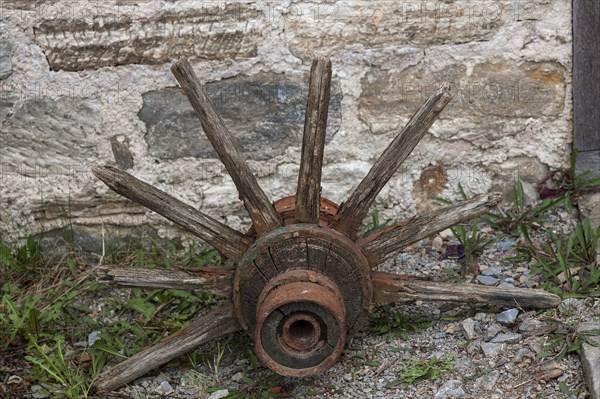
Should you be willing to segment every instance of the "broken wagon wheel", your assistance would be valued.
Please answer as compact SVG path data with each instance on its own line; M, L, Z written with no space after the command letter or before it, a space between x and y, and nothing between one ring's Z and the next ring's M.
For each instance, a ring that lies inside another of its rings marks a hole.
M331 79L331 62L325 58L316 58L311 67L299 176L296 195L272 203L258 184L233 137L217 114L210 100L187 60L181 59L173 63L172 70L199 117L203 130L229 173L252 220L251 232L242 234L154 187L120 170L110 167L94 167L94 174L116 192L162 215L215 247L223 257L236 264L235 269L200 269L196 272L180 270L153 270L103 266L100 279L124 286L198 290L228 297L232 300L214 311L197 319L185 328L102 373L95 384L97 390L106 391L115 389L201 344L241 329L247 331L253 338L257 355L262 363L279 374L293 376L315 375L326 370L338 360L349 337L360 328L374 304L420 300L484 303L533 308L553 307L559 304L559 297L541 290L486 287L477 285L440 283L373 271L375 267L400 250L430 235L480 215L499 203L501 195L497 193L482 195L406 221L358 239L357 230L380 191L424 136L451 98L448 84L440 85L386 149L347 200L340 206L320 196L322 168Z

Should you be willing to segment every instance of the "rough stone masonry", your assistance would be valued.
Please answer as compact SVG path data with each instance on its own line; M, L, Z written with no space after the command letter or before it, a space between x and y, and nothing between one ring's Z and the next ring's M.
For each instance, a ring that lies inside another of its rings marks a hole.
M529 194L548 168L564 167L572 138L571 61L571 2L561 0L389 1L373 2L366 0L276 1L127 0L91 1L28 0L0 2L0 197L0 237L11 239L73 226L80 244L98 249L101 234L149 231L161 237L178 237L181 233L162 218L118 197L93 178L89 167L95 163L116 165L238 229L249 223L234 186L209 145L196 118L169 71L170 60L182 55L190 58L224 120L239 141L260 182L273 200L295 192L310 60L317 53L332 57L334 73L323 179L323 195L337 202L344 200L393 137L439 81L451 82L455 98L374 204L386 217L401 218L433 208L435 196L455 197L458 181L472 194L501 189L506 192L516 179L523 179Z

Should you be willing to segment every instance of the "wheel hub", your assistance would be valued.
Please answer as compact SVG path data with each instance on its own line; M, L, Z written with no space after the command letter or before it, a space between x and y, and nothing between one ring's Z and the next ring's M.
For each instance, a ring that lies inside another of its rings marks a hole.
M238 264L234 281L233 300L237 316L243 326L254 339L257 355L263 363L278 373L293 376L305 376L317 374L332 366L342 353L347 337L359 329L371 305L372 291L369 265L365 257L347 237L327 227L308 224L290 224L266 234L257 239L244 254ZM282 216L289 210L290 200L284 199L275 204ZM337 208L331 201L323 200L328 212L323 212L322 219L328 218Z

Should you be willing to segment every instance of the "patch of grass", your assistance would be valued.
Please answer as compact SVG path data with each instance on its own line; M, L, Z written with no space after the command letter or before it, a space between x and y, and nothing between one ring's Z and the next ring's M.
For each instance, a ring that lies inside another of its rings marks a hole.
M116 363L186 326L194 315L219 304L220 300L215 296L171 289L115 289L96 282L93 266L86 264L75 250L67 248L52 252L52 246L43 247L40 239L31 237L19 245L0 243L0 267L3 282L0 288L0 350L11 355L2 368L3 373L20 377L24 383L8 387L7 397L22 397L30 395L28 385L38 384L53 397L82 398L88 397L94 380L104 365ZM116 260L122 265L148 267L206 267L220 264L219 254L215 250L206 251L192 247L185 253L178 253L176 246L153 246L149 249L129 248L129 254L122 248L114 247L114 252L106 252L104 261ZM95 343L88 340L93 336L99 338Z
M381 335L390 334L390 336L398 336L405 340L409 338L408 333L422 331L431 327L431 321L423 316L408 315L397 312L392 312L394 313L383 315L385 316L373 319L370 324L371 329L377 334Z
M576 226L574 231L567 235L549 234L548 239L540 243L530 243L518 246L518 255L511 260L530 263L533 271L542 277L543 288L559 295L563 298L576 297L580 298L592 296L596 297L600 296L600 269L595 259L598 243L600 239L600 228L592 229L590 220L586 218Z
M550 326L548 333L548 338L545 343L544 350L537 355L537 359L552 357L557 361L562 360L567 354L574 353L581 354L581 347L584 342L593 346L597 346L592 337L600 336L600 329L584 331L578 331L576 326L570 325L559 320L549 318Z
M514 236L522 236L529 241L531 241L529 232L532 228L536 230L540 228L542 223L547 220L548 212L549 211L566 203L564 196L557 199L545 199L535 206L531 204L527 204L522 182L519 180L513 188L513 200L512 207L506 211L499 210L499 213L487 213L483 219L489 226Z
M368 235L383 229L387 227L393 226L396 222L392 219L388 219L382 223L379 216L379 212L376 208L372 214L371 221L360 228L357 233L359 237L364 237Z
M31 375L35 381L43 382L43 388L50 393L58 393L70 399L88 398L95 379L103 368L105 361L105 356L101 353L89 353L85 350L80 353L74 352L67 355L64 350L64 338L58 334L54 339L54 346L40 345L34 340L30 341L29 355L24 357L32 364Z
M404 369L402 370L398 379L386 385L386 388L394 388L396 387L404 389L410 384L414 382L418 382L428 380L435 381L444 373L453 371L453 365L452 367L453 358L448 356L444 356L439 360L435 355L425 360L417 359L410 359L403 361Z

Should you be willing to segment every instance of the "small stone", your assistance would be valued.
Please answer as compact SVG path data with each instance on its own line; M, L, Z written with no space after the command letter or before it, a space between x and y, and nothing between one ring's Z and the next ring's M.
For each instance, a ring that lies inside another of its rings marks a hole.
M500 242L496 244L496 248L500 251L505 252L512 248L512 247L516 245L517 242L516 241L514 238L510 238L510 239Z
M518 273L522 273L528 270L526 267L521 267L523 266L519 267L515 270Z
M499 281L497 278L490 276L481 275L477 276L477 281L484 285L491 286L495 286L498 282Z
M530 357L530 358L534 356L533 352L530 349L526 348L521 348L517 353L512 359L513 363L520 363L526 357Z
M498 285L498 288L514 288L514 285L512 283L506 282L502 282L502 283Z
M498 355L499 353L505 349L505 344L501 343L481 343L481 348L486 357L494 357Z
M516 319L519 313L519 309L513 308L502 312L497 315L496 320L500 323L506 325L510 325L515 322Z
M173 388L172 387L169 383L168 381L163 381L155 390L159 395L164 396L168 395L174 392Z
M533 352L538 353L542 352L544 348L544 343L540 341L529 342L529 347Z
M502 271L500 268L494 267L489 267L481 272L485 276L497 276L501 275Z
M38 399L42 399L49 398L50 394L46 391L46 389L39 385L32 385L31 388L32 394L32 398Z
M435 237L432 242L432 247L436 252L441 253L443 248L443 241L442 237L438 235L438 236Z
M521 332L531 332L540 329L544 324L544 323L538 320L529 318L523 321L519 326L518 331Z
M248 360L246 359L238 359L240 360L236 360L234 364L237 366L242 366L247 364L248 362Z
M242 371L235 373L231 378L232 381L236 382L240 382L243 378L244 375Z
M12 375L8 378L7 385L16 385L20 384L23 380L24 379L17 375Z
M492 340L499 332L503 330L502 326L496 323L492 323L488 328L486 331L485 336L485 340L488 341Z
M228 389L222 389L224 390L219 390L212 393L208 398L209 399L220 399L224 398L229 395L229 393Z
M444 328L444 332L450 334L454 334L456 331L456 326L454 325L449 325Z
M529 281L529 277L528 277L524 275L523 275L519 277L519 282L522 284L527 284Z
M475 328L476 323L473 319L469 318L464 320L461 324L461 326L464 332L467 339L472 340L474 339L476 335Z
M462 387L462 382L459 380L448 380L436 393L433 399L440 399L459 398L463 397L466 393Z
M101 331L97 330L99 331L94 331L89 334L87 343L89 347L92 347L93 346L95 342L99 341L101 338L100 333L101 335Z
M515 343L520 341L522 337L522 334L519 334L510 332L508 333L501 333L495 336L491 341L493 343Z
M488 318L488 314L481 312L475 314L474 319L478 321L486 321Z
M454 235L451 229L447 229L440 232L439 235L440 236L444 239L449 239L453 237Z
M497 382L499 378L500 374L498 370L494 370L490 375L486 376L479 377L475 382L475 386L476 386L480 389L486 391L492 391Z
M467 347L467 352L471 355L473 355L479 353L479 349L481 348L481 342L478 340L473 340Z

